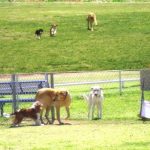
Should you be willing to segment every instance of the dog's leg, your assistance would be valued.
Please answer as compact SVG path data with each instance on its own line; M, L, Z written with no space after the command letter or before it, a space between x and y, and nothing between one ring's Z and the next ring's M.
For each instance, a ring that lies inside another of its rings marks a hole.
M37 119L35 121L35 125L40 126L41 124L40 115L41 114L37 113Z
M58 105L56 108L57 119L60 125L63 124L65 123L61 122L60 117L60 107Z
M70 111L69 107L66 107L67 117L65 119L71 118L70 117Z
M93 28L93 22L90 23L91 29L91 31L95 30Z
M16 127L20 125L20 124L23 119L23 117L22 116L18 116L16 117L15 115L15 119L12 126Z
M42 117L43 115L44 108L43 108L40 113L40 120L42 124L45 124Z
M89 104L89 111L88 116L89 120L92 120L94 117L94 104Z
M53 124L55 120L55 113L54 106L51 106L51 110L52 122L51 123Z
M87 20L88 30L92 30L90 28L90 22L88 17Z
M91 110L91 105L89 103L88 108L88 118L90 121L90 117L91 113L90 114Z
M101 119L102 117L102 101L98 103L97 106L98 115L98 119Z
M50 121L49 116L49 112L51 107L47 107L46 110L45 117L50 125L51 124L54 123Z

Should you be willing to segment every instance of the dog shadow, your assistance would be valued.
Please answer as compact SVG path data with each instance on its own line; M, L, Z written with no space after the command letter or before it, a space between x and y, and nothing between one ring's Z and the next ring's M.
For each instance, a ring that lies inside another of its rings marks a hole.
M56 124L53 125L57 125L60 126L67 125L73 125L70 123L66 123L58 124L60 123Z
M102 120L102 118L101 118L95 117L97 118L93 118L93 120Z

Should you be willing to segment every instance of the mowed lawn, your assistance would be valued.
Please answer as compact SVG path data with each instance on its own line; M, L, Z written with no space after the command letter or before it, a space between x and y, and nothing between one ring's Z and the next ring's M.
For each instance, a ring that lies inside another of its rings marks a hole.
M70 121L73 125L66 125L62 126L56 125L41 126L37 127L31 126L26 126L18 128L2 128L0 134L0 149L3 150L54 150L52 149L59 150L61 149L66 150L101 150L150 150L150 145L149 141L150 137L150 132L149 123L142 123L138 121L134 122L130 122L126 121L122 122L97 121L89 122L83 120L78 122Z
M150 36L150 3L122 3L102 4L82 3L76 4L70 3L66 4L62 3L0 3L0 73L35 72L39 72L87 70L118 69L136 69L150 67L150 42L149 44ZM37 126L31 126L32 122L23 122L22 126L18 128L9 128L12 120L0 117L0 150L71 150L150 150L150 128L149 121L145 122L139 120L138 115L140 107L140 92L138 87L133 86L129 89L125 87L123 94L119 96L119 90L109 89L105 90L105 99L103 105L103 116L102 120L97 120L89 121L87 118L87 106L85 102L78 93L80 89L73 93L73 100L71 106L71 119L64 121L69 124L60 126L56 124L36 127ZM86 16L91 10L97 14L98 25L93 32L87 31ZM57 36L53 38L49 37L49 27L53 22L58 24L58 31ZM34 33L37 28L43 28L45 32L40 40L35 39ZM66 116L64 109L62 109L61 118Z
M150 67L150 50L149 52L150 44L150 3L111 3L106 4L100 3L99 4L93 3L70 3L66 4L62 3L0 3L0 73L33 72L69 71L82 70L130 69L137 69ZM91 11L97 13L98 26L95 27L95 31L90 33L87 29L86 15ZM58 24L58 29L57 36L53 38L49 37L49 28L52 23ZM34 35L35 29L43 28L45 32L44 33L41 40L37 40Z

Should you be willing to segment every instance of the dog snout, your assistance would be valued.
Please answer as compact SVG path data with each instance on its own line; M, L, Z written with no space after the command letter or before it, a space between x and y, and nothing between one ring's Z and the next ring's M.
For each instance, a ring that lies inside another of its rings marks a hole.
M98 96L98 93L93 94L96 96Z

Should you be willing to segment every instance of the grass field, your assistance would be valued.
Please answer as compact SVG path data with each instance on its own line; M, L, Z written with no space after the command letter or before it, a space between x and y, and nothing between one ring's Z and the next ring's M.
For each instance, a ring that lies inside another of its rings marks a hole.
M137 69L150 67L150 42L149 44L150 36L150 3L110 3L106 4L102 3L97 4L91 3L80 3L76 4L70 3L66 4L62 3L0 3L0 73L37 72L65 71L92 70L121 69ZM149 121L143 122L137 117L140 107L140 91L137 83L133 87L129 82L123 90L123 94L119 95L118 83L104 88L105 98L103 105L103 119L90 121L87 118L87 106L81 97L81 93L88 92L89 86L69 87L73 98L71 106L71 119L64 122L71 124L59 126L55 122L55 125L50 125L37 127L31 126L32 122L28 121L23 122L22 126L18 128L9 128L12 120L0 116L0 150L64 150L150 150L150 142L149 144L150 134ZM87 30L86 21L86 14L91 11L97 13L98 25L93 33ZM53 38L49 37L49 27L52 22L58 23L58 31L57 36ZM37 28L43 28L45 32L40 40L35 39L34 33ZM61 75L56 75L56 82L61 82L66 79ZM60 113L63 119L66 115L63 108ZM89 76L83 74L84 81L89 81ZM11 107L8 103L5 108L11 113ZM69 81L78 81L78 78L71 77ZM101 79L106 79L105 75L101 74ZM146 98L149 98L150 94L146 92ZM27 108L31 104L21 105ZM112 74L106 77L111 80ZM93 79L97 79L96 75L92 75ZM128 73L123 75L128 78ZM119 77L116 73L113 77Z
M82 3L76 4L68 3L70 4L56 3L0 3L0 46L1 44L0 53L0 72L3 73L30 72L42 72L61 71L84 70L126 69L131 69L148 68L150 65L150 53L149 49L150 45L149 43L150 37L149 31L150 9L150 3L132 3L102 4ZM98 25L93 33L87 30L86 16L91 10L97 14ZM49 37L49 28L51 23L54 22L58 24L58 33L56 37L52 38ZM35 39L34 33L37 28L43 28L45 31L41 40Z

